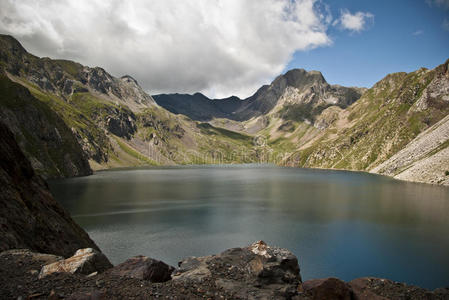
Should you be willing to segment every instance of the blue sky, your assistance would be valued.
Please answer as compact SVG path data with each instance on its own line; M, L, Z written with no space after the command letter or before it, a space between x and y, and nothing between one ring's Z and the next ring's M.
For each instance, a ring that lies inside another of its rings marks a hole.
M334 26L329 26L328 33L334 44L328 46L321 47L307 51L296 51L292 59L283 71L293 68L303 68L307 70L317 70L321 71L329 83L350 86L361 86L370 87L389 73L403 71L408 72L413 71L422 67L433 68L449 59L449 31L443 28L444 19L449 20L449 9L442 0L439 6L434 1L430 5L423 0L386 0L370 1L348 0L325 1L329 4L333 18L339 17L341 9L347 9L352 12L360 11L369 12L374 15L374 21L364 30L357 32L342 30Z

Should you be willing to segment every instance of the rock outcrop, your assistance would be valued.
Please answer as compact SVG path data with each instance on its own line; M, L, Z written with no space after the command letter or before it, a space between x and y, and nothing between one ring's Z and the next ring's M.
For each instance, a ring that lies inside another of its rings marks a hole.
M30 163L24 155L16 142L13 134L6 125L0 122L0 185L1 189L0 198L0 251L17 248L27 248L39 252L48 253L67 257L73 254L78 248L98 248L85 231L72 220L70 216L52 196L46 183L40 176L36 175Z
M188 258L179 263L179 268L173 276L173 281L181 281L193 284L197 284L206 281L213 281L216 286L237 298L245 298L252 294L257 298L268 298L278 297L289 298L296 294L297 288L301 280L299 267L297 258L290 251L280 248L267 246L262 240L244 248L234 248L217 255L195 258Z

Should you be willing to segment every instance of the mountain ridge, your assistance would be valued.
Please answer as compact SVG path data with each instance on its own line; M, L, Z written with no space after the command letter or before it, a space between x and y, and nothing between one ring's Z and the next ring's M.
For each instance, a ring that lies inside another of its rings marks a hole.
M152 96L159 105L176 114L183 114L194 120L203 121L210 121L215 118L223 118L238 121L246 121L252 118L267 114L276 107L278 101L286 91L290 88L305 94L302 99L298 96L296 105L309 104L312 106L317 106L324 103L312 103L325 97L329 98L329 103L335 104L344 108L358 99L366 88L350 87L345 87L338 85L331 85L327 83L321 72L315 70L309 71L298 68L292 69L278 76L269 84L261 86L253 95L243 99L233 96L227 98L217 99L211 99L200 93L188 94L161 94Z

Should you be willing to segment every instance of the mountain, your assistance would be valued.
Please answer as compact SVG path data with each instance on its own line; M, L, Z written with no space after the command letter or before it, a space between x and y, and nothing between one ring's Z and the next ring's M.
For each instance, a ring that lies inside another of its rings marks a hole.
M448 151L449 141L448 126L449 102L449 60L432 70L422 68L414 72L389 74L364 93L358 101L344 110L336 111L327 128L316 134L306 142L298 143L298 150L286 160L286 164L295 166L360 170L383 174L413 181L449 184L449 160Z
M242 100L235 96L223 99L210 99L200 93L191 95L185 94L161 94L152 96L159 105L176 114L183 114L194 120L209 121L215 118L224 118L239 121L246 121L252 118L268 114L277 107L283 107L281 117L285 119L299 118L308 119L313 118L328 106L335 105L344 108L356 101L361 95L365 89L361 88L350 88L328 84L321 73L317 71L308 72L303 69L293 69L284 74L279 76L269 85L264 85L252 96Z

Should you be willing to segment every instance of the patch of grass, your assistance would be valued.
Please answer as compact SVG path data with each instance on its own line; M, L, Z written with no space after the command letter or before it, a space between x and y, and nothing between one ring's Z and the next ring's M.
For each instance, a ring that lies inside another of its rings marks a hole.
M208 123L200 123L196 125L201 131L203 134L220 136L221 135L228 138L235 140L238 140L246 142L252 142L253 138L250 136L240 133L232 131L222 128L213 126Z
M59 66L66 72L75 78L77 78L82 69L82 65L78 63L68 60L56 59L58 60L52 60L55 64Z

